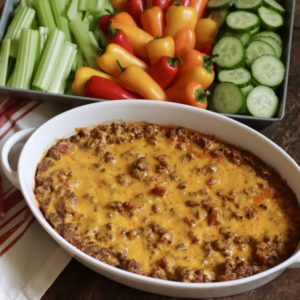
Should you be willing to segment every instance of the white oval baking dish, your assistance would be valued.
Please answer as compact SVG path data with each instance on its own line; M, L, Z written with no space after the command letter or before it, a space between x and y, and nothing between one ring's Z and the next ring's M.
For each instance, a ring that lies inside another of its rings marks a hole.
M208 283L185 283L156 279L127 272L101 262L84 253L69 243L54 230L44 217L38 207L33 193L34 179L37 165L44 154L57 139L69 136L73 133L75 128L92 126L100 123L118 120L129 121L143 121L160 124L170 124L194 129L205 133L212 134L229 143L239 146L248 150L276 169L287 182L297 196L298 202L300 198L300 168L290 156L274 143L259 133L242 124L218 114L196 108L167 102L131 100L127 101L115 101L92 104L76 108L56 116L37 129L26 129L15 134L6 142L1 152L1 161L4 172L14 185L20 188L32 212L40 224L57 243L72 256L91 269L111 279L131 287L154 293L171 296L191 298L206 298L227 296L242 293L266 284L281 274L285 269L295 266L300 263L300 248L288 259L279 265L261 273L245 278L226 282ZM27 140L20 155L17 172L13 171L8 162L8 156L11 149L14 145L23 140Z

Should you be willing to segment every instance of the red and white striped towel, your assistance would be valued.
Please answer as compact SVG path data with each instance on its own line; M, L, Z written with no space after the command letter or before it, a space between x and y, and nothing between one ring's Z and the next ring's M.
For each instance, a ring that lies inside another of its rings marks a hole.
M59 248L37 223L34 219L26 204L20 191L13 187L4 176L2 171L0 171L0 210L4 215L0 220L0 299L39 299L67 264L71 260L69 256ZM48 119L64 110L62 106L35 101L7 99L3 100L0 99L0 148L6 139L18 130L31 127L37 127ZM13 156L11 160L16 160L18 153L18 148Z

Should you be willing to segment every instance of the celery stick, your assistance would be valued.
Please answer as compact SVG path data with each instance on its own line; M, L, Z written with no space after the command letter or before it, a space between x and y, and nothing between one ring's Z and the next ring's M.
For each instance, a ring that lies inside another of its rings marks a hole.
M10 39L4 39L2 42L2 44L0 50L0 71L1 69L0 76L0 86L5 86L6 82L7 75L8 71L8 66L10 49L11 41Z
M89 66L94 67L96 67L96 61L99 48L94 45L89 35L89 32L82 22L78 17L70 22L70 27L71 31L74 36L77 43L84 56L87 61Z
M95 27L97 19L96 19L94 15L89 12L86 12L84 15L84 17L82 21L86 26L88 30L93 30Z
M41 54L43 50L46 43L49 31L50 30L46 27L40 27L38 28L39 34L39 50L40 54Z
M79 11L87 11L92 12L96 11L97 4L98 0L79 0L79 7L78 5ZM103 0L100 1L103 2Z
M92 42L94 46L98 48L99 47L98 42L96 38L94 33L91 31L89 31L89 35Z
M51 30L55 28L57 26L56 25L51 8L49 1L50 0L35 0L34 2L34 6L36 10L40 25L47 27Z
M82 17L82 12L79 12L78 9L79 0L71 0L71 3L67 12L68 19L70 20L70 21L74 19L79 18L81 19Z
M52 80L48 89L48 92L57 93L62 93L65 91L60 89L64 86L67 79L71 71L72 64L74 60L77 51L77 47L76 45L69 42L65 42L63 45L58 62L57 63L56 68L52 77Z
M77 54L77 64L76 69L78 69L83 66L84 66L84 59L83 55L81 51L78 51Z
M37 55L38 51L39 36L38 31L30 29L22 29L20 37L17 58L15 68L13 74L11 85L12 87L28 89L30 88L33 73Z
M10 56L15 57L16 57L17 54L18 42L21 32L22 28L30 28L35 16L35 10L31 8L25 7L24 5L20 4L17 12L14 16L8 28L5 38L10 39L11 39Z
M38 30L39 36L39 40L38 53L35 65L35 71L36 71L40 61L47 39L49 32L48 28L46 27L39 27Z
M58 29L62 30L65 34L65 37L67 41L71 41L71 35L69 27L69 23L67 18L64 13L66 10L66 1L58 0L50 0L50 3L55 21L56 25L57 25Z
M46 42L42 55L41 59L36 72L33 83L33 87L40 90L45 91L48 89L52 79L62 48L64 42L65 36L63 32L55 28L55 29L51 30Z

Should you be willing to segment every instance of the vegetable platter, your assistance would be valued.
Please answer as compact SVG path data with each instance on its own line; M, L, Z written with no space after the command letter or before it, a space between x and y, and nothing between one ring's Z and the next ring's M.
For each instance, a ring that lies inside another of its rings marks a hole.
M295 2L291 0L282 1L266 0L181 0L177 1L147 0L143 1L103 0L20 0L6 0L0 23L0 95L76 104L82 104L94 101L121 99L148 99L177 102L198 107L202 109L210 109L233 118L254 127L263 127L284 117L287 89Z

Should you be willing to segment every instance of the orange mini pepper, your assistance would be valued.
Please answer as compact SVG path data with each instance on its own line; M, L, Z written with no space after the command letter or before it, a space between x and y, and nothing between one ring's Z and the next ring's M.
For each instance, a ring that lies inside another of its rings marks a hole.
M196 38L195 31L189 28L183 28L176 34L174 38L175 46L175 55L178 56L187 51L191 49L194 49L196 44Z
M144 60L148 58L147 51L147 43L153 39L153 37L145 31L135 26L130 25L123 23L117 22L113 22L112 24L112 28L114 28L121 29L127 36L133 46L134 49L138 56Z
M198 20L195 31L196 35L196 46L198 49L208 42L213 42L215 39L218 33L219 27L217 22L209 18L204 18Z
M212 68L207 68L199 66L197 66L193 68L184 73L177 81L176 84L186 84L186 83L191 81L195 81L202 85L202 87L206 90L211 86L214 81L215 77L215 74Z
M205 91L202 86L202 85L195 81L190 81L182 84L176 84L174 85L170 88L166 90L166 93L168 101L180 103L189 105L197 107L204 109L206 109L208 105L207 100L207 96Z
M202 18L205 12L207 6L208 0L190 0L190 4L193 8L194 7L197 12L198 19Z
M208 56L194 49L190 49L182 54L181 57L182 63L179 67L178 73L178 77L181 77L184 73L193 68L197 66L199 66L203 67L205 63L205 60L210 60Z
M164 35L169 36L175 37L176 34L183 28L189 28L193 30L195 30L195 29L197 22L197 13L194 7L185 7L187 6L173 4L168 8L165 15L166 23Z
M141 18L141 23L144 30L154 37L161 36L163 35L163 26L164 22L163 17L163 12L161 8L157 6L154 6L147 9L142 13Z
M139 67L132 64L130 67L124 68L122 73L119 78L120 83L126 88L140 95L145 99L154 100L166 100L166 94L159 85L146 71Z
M164 37L162 38L158 38L154 39L147 44L147 51L149 59L152 65L154 65L162 56L173 57L174 57L175 51L175 45L174 41L172 37Z
M131 15L127 12L123 11L112 16L111 19L112 22L123 23L129 25L138 27L135 21Z

